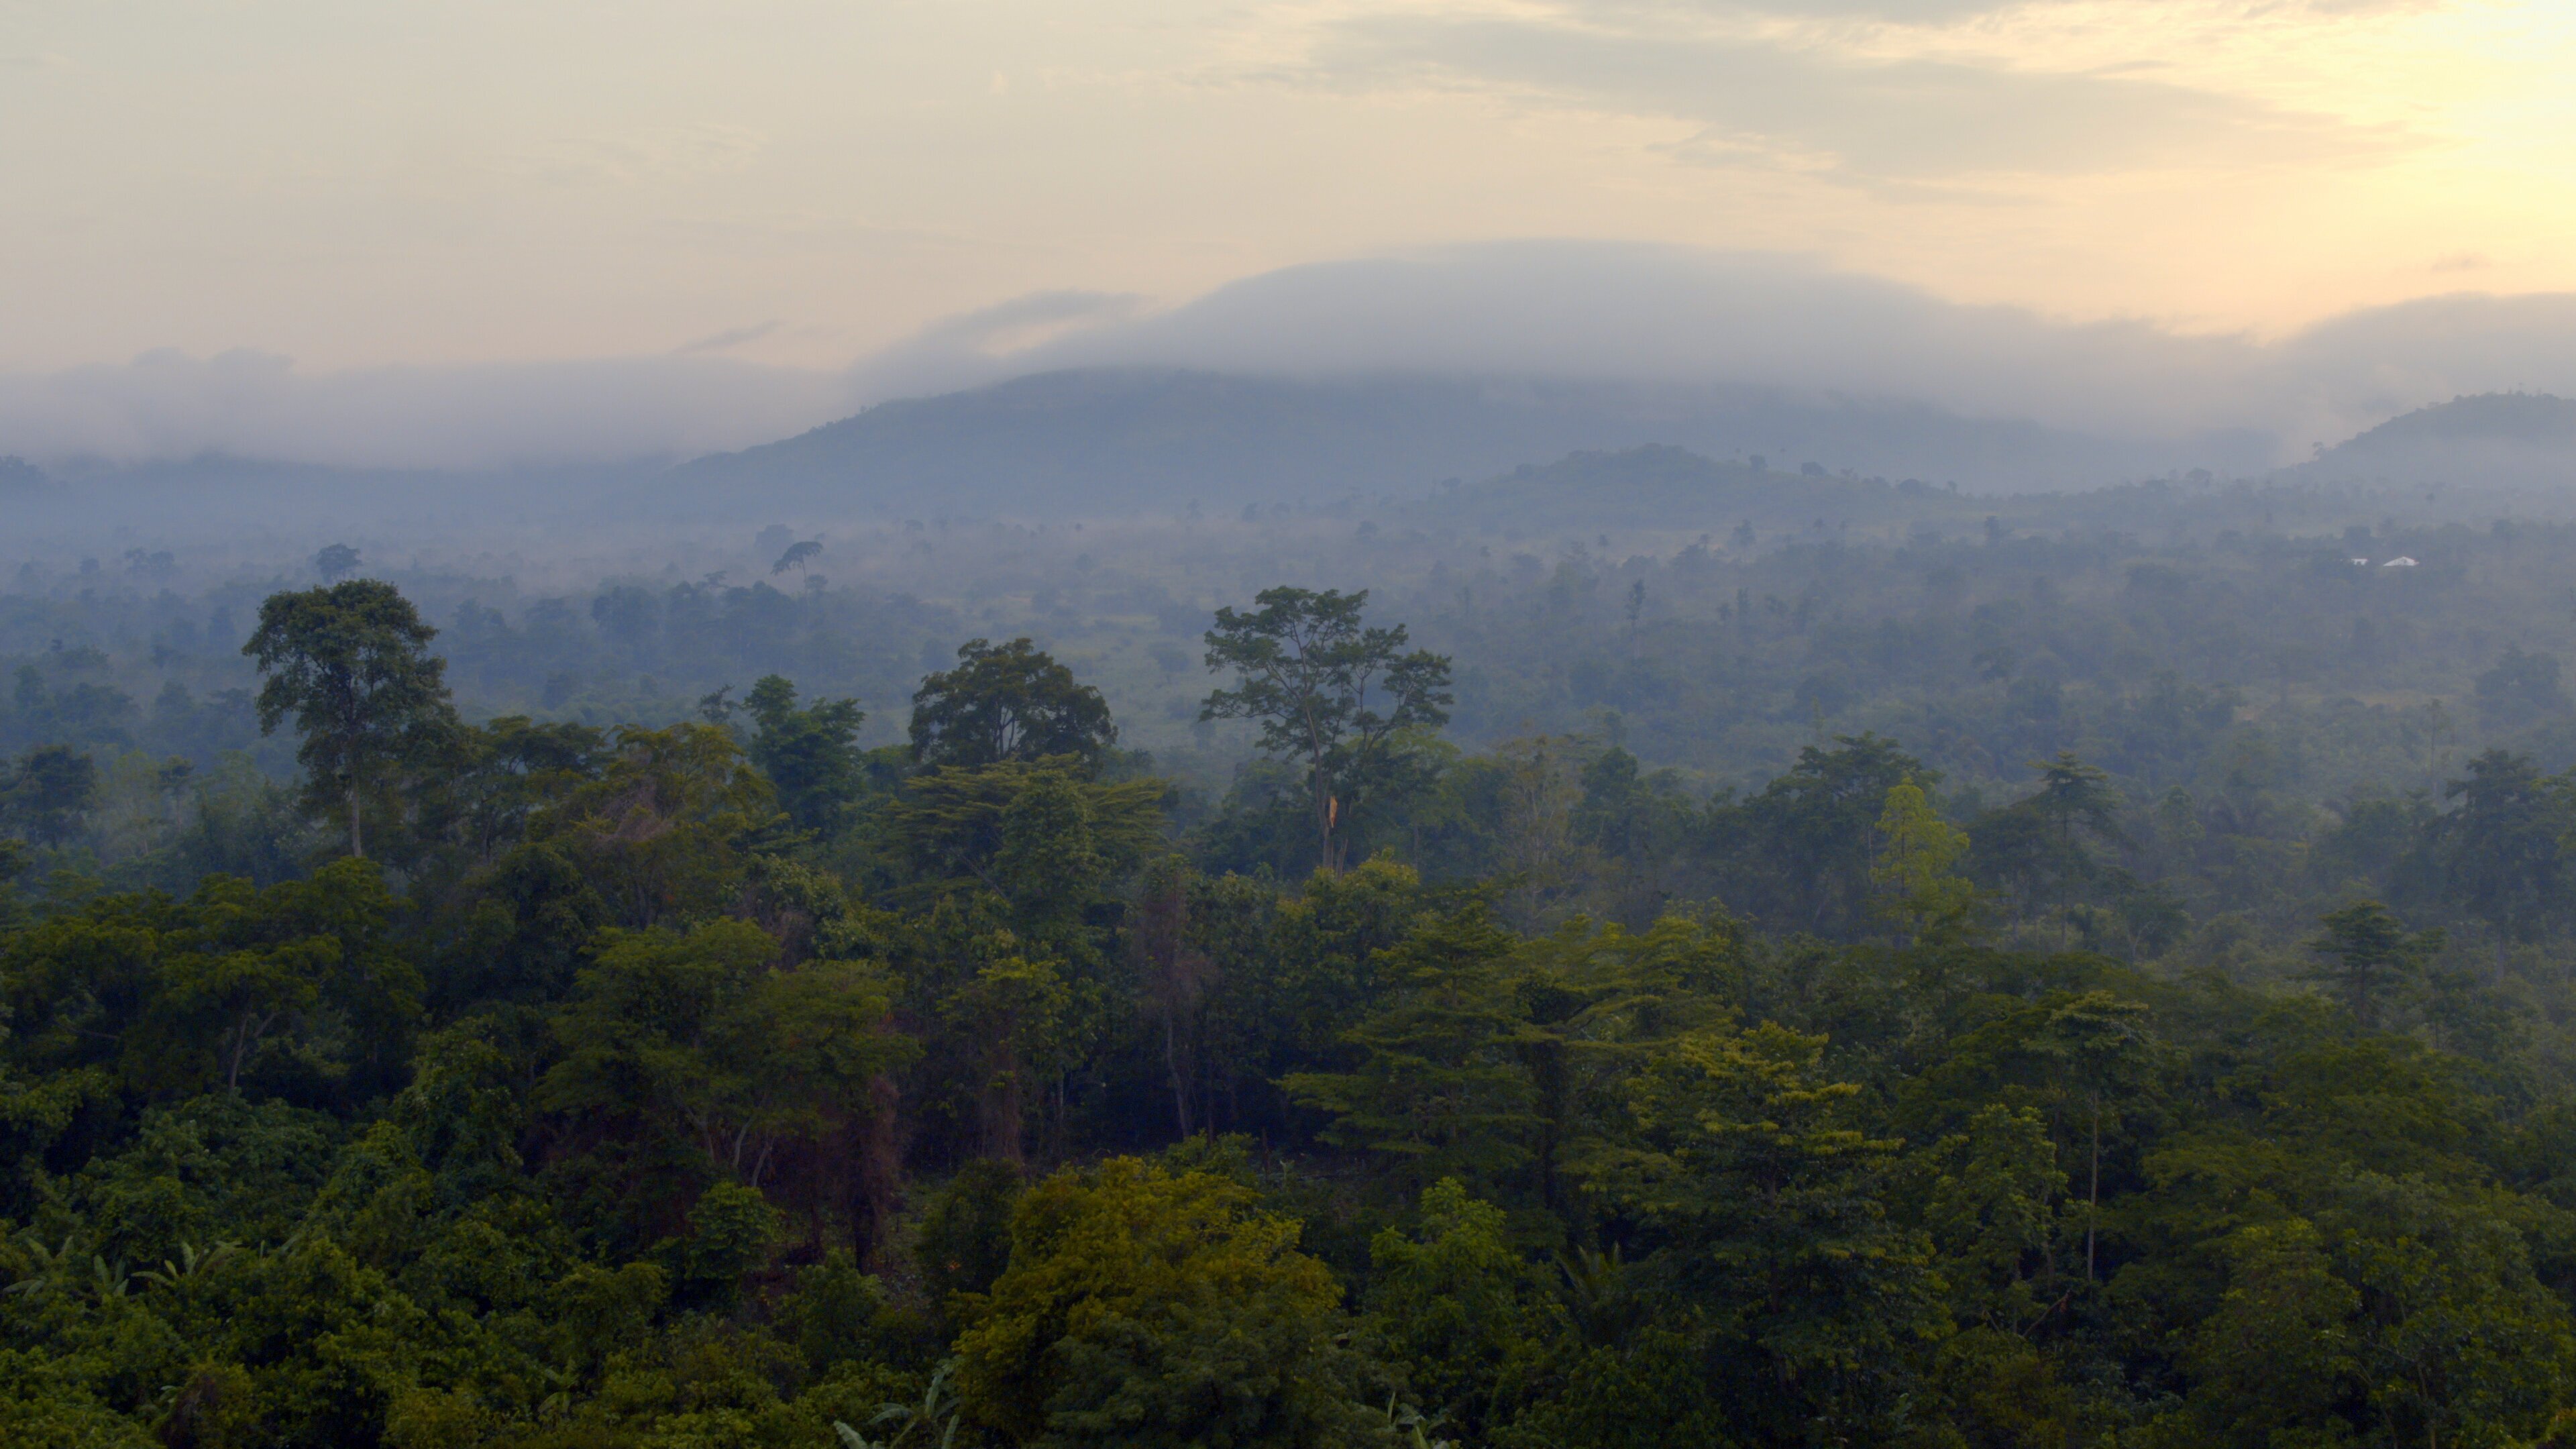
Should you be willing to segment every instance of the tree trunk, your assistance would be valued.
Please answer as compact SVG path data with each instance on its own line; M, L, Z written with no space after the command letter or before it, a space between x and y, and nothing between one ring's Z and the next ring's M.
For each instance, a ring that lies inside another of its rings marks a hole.
M237 1019L226 1064L227 1092L238 1096L238 1079L250 1053L276 1018L277 1012L258 1019L255 1026L250 1012Z
M1321 863L1324 870L1335 876L1341 874L1340 854L1336 839L1337 803L1318 769L1313 805L1315 821L1318 829Z
M1165 1047L1166 1063L1174 1096L1178 1137L1185 1141L1193 1135L1190 1106L1191 1085L1188 1073L1183 1070L1177 1043L1177 1009L1166 1008L1165 1017Z
M2092 1093L2092 1116L2086 1240L2086 1273L2088 1283L2095 1280L2095 1251L2098 1210L2100 1132L2100 1093L2098 1088Z
M979 1098L979 1125L985 1156L1024 1170L1026 1159L1023 1138L1025 1122L1025 1068L1008 1042L1009 1022L1001 1023L1002 1039L989 1048L986 1082Z
M881 1074L871 1080L858 1120L857 1199L853 1216L857 1252L863 1264L877 1265L886 1244L885 1240L899 1210L902 1191L902 1154L898 1088L892 1079Z
M360 789L356 778L353 772L347 791L350 839L350 850L353 858L364 858L361 827Z

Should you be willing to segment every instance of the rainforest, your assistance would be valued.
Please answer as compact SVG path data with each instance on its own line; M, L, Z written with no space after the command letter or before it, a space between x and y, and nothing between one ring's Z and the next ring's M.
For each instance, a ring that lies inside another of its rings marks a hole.
M2565 527L2316 520L2386 500L2219 490L2188 506L2253 529L2141 543L2166 493L2059 499L2044 531L2000 504L1878 486L1894 527L1613 549L1578 535L1523 563L1391 513L1189 536L1288 574L1282 535L1385 566L1382 587L1215 589L1152 573L1180 535L1014 535L1038 597L984 623L932 598L858 585L601 584L587 601L417 607L464 585L328 549L263 593L229 563L193 593L168 555L19 580L0 805L0 1438L27 1445L590 1449L889 1449L893 1446L2532 1445L2576 1443L2576 776L2557 658ZM861 549L764 535L775 578ZM945 545L890 526L874 571Z

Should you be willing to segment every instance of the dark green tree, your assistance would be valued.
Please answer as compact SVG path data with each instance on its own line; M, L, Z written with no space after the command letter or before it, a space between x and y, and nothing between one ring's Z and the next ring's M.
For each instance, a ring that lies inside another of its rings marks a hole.
M2443 936L2439 929L2410 934L2390 909L2375 901L2362 901L2322 917L2323 933L2309 941L2307 949L2324 959L2300 978L2326 986L2364 1030L2379 1030L2387 1021L2390 1007L2420 984L2429 963L2442 950Z
M315 571L329 584L337 584L359 569L361 561L360 551L346 544L335 543L318 550L312 561Z
M442 761L414 793L420 837L446 847L446 854L425 871L464 874L483 868L524 841L540 814L598 776L607 756L605 733L595 727L571 722L539 722L517 715L499 717L480 727L467 726L451 731Z
M913 1241L913 1261L935 1303L945 1308L959 1295L984 1294L1009 1264L1011 1213L1026 1185L1018 1167L992 1158L977 1158L962 1165L956 1175L932 1198L921 1218Z
M1437 728L1448 720L1450 661L1426 650L1406 651L1406 627L1368 627L1362 622L1368 591L1319 593L1281 585L1258 593L1251 613L1221 606L1206 637L1209 669L1234 672L1234 686L1210 693L1201 711L1203 720L1240 718L1259 721L1263 751L1302 763L1322 868L1338 874L1345 866L1351 822L1394 773L1397 740L1408 730Z
M2039 1054L2056 1065L2062 1096L2080 1105L2086 1120L2085 1276L2088 1282L2095 1278L2105 1111L2119 1111L2121 1098L2141 1086L2154 1062L2154 1044L2146 1029L2146 1007L2104 991L2085 992L2054 1007L2032 1045Z
M1714 1396L1745 1443L1887 1443L1906 1406L1908 1350L1942 1321L1927 1240L1890 1219L1887 1201L1901 1143L1864 1131L1858 1084L1834 1081L1821 1069L1825 1039L1766 1024L1750 1031L1695 1031L1656 1050L1629 1089L1632 1130L1625 1143L1594 1155L1586 1167L1594 1189L1651 1231L1659 1249L1644 1265L1671 1333L1693 1345L1700 1383L1691 1397Z
M2008 891L2025 912L2073 905L2095 886L2125 887L2133 883L2098 857L2097 846L2126 844L2117 822L2121 800L2106 772L2062 751L2052 759L2031 762L2040 777L2040 789L2023 799L1981 815L1970 827L1972 871Z
M925 766L978 766L1009 760L1032 762L1054 755L1077 756L1087 769L1095 768L1118 734L1105 701L1098 689L1080 684L1069 669L1023 637L998 646L978 637L959 647L957 667L925 677L915 694L909 734L916 761Z
M1529 1140L1539 1123L1533 1089L1518 1052L1525 1016L1505 969L1516 940L1476 908L1432 918L1377 963L1382 1003L1343 1038L1355 1060L1347 1071L1291 1073L1280 1084L1291 1097L1334 1115L1322 1137L1337 1146L1383 1154L1418 1187L1452 1174L1487 1183L1530 1160Z
M0 780L0 822L20 830L32 843L56 847L71 838L97 796L97 769L90 755L63 745L47 745L28 750Z
M888 836L915 877L950 890L976 885L991 890L1031 913L1023 920L1058 919L1067 894L1124 875L1157 842L1166 787L1158 779L1099 784L1079 778L1072 761L1060 756L1034 764L1012 761L976 768L945 767L914 778L906 796L887 810ZM1049 873L1057 865L1079 871L1080 879L1057 879Z
M632 926L715 914L739 899L750 868L750 846L779 820L773 789L747 759L730 731L711 724L683 722L658 730L621 726L594 778L583 781L534 817L532 835L561 845L604 899Z
M1796 765L1742 805L1721 812L1721 827L1731 826L1737 865L1756 909L1783 927L1845 936L1859 932L1871 921L1871 867L1876 828L1890 792L1910 780L1926 788L1940 778L1883 736L1837 736L1831 748L1803 747Z
M757 681L742 705L759 727L746 752L774 787L779 805L799 828L827 836L841 826L866 784L865 764L854 740L865 716L854 698L820 699L800 709L794 684L772 674Z
M257 628L243 648L267 678L256 700L262 732L271 733L291 716L303 738L297 756L306 769L308 800L317 808L345 807L351 855L363 857L362 802L370 792L387 792L406 768L429 757L455 726L444 676L445 662L427 651L435 632L391 584L357 579L317 589L271 595L262 605Z
M2443 821L2439 834L2439 857L2452 910L2486 925L2498 941L2532 941L2568 919L2576 900L2576 878L2571 878L2568 840L2576 831L2576 786L2565 776L2545 776L2525 756L2491 748L2469 762L2465 778L2447 783L2443 794L2459 804Z
M817 961L779 970L776 941L747 921L715 919L683 932L666 929L612 934L580 977L576 996L551 1022L562 1055L542 1080L541 1101L556 1110L604 1121L637 1121L674 1143L685 1143L705 1165L756 1189L786 1149L842 1130L878 1075L907 1059L909 1041L881 1030L891 1006L886 983L874 969L851 962Z
M16 881L27 871L28 857L24 846L18 841L0 838L0 934L4 934L19 924L20 906L16 893Z

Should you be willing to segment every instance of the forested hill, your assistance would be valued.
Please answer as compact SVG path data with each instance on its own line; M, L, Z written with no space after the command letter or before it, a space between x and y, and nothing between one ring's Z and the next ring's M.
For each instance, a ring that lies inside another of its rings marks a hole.
M2260 451L2249 439L2216 439L2168 448L2121 444L2014 422L1965 419L1919 405L1752 390L1418 375L1302 380L1174 371L1096 370L1047 373L957 394L892 402L781 443L701 460L678 471L667 494L674 503L718 489L726 500L789 508L878 508L901 514L1176 512L1388 495L1416 497L1445 478L1480 479L1576 450L1670 443L1737 460L1759 453L1791 473L1811 462L1830 471L1924 475L1988 490L2070 485L2191 466L2250 467Z
M2463 396L2442 404L2413 411L2374 427L2341 446L2357 454L2422 442L2462 440L2523 443L2534 447L2576 448L2576 402L2545 394L2510 393Z
M2332 448L2294 472L2316 478L2460 484L2495 483L2553 484L2576 492L2576 402L2545 394L2497 393L2461 397L2396 417Z

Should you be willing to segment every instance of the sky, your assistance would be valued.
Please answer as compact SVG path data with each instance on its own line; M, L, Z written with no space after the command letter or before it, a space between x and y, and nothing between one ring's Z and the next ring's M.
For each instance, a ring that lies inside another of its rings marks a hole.
M987 353L1043 344L1066 327L1157 315L1284 270L1531 240L1764 258L1884 285L1941 306L2006 308L2059 328L2141 327L2174 342L2280 347L2354 312L2440 295L2576 293L2576 2L2084 0L2001 5L1975 0L1435 0L1084 0L616 0L0 0L0 390L58 416L98 378L193 376L276 374L420 379L423 369L617 366L771 396L736 432L844 402L809 376L857 366L873 379L969 330Z

